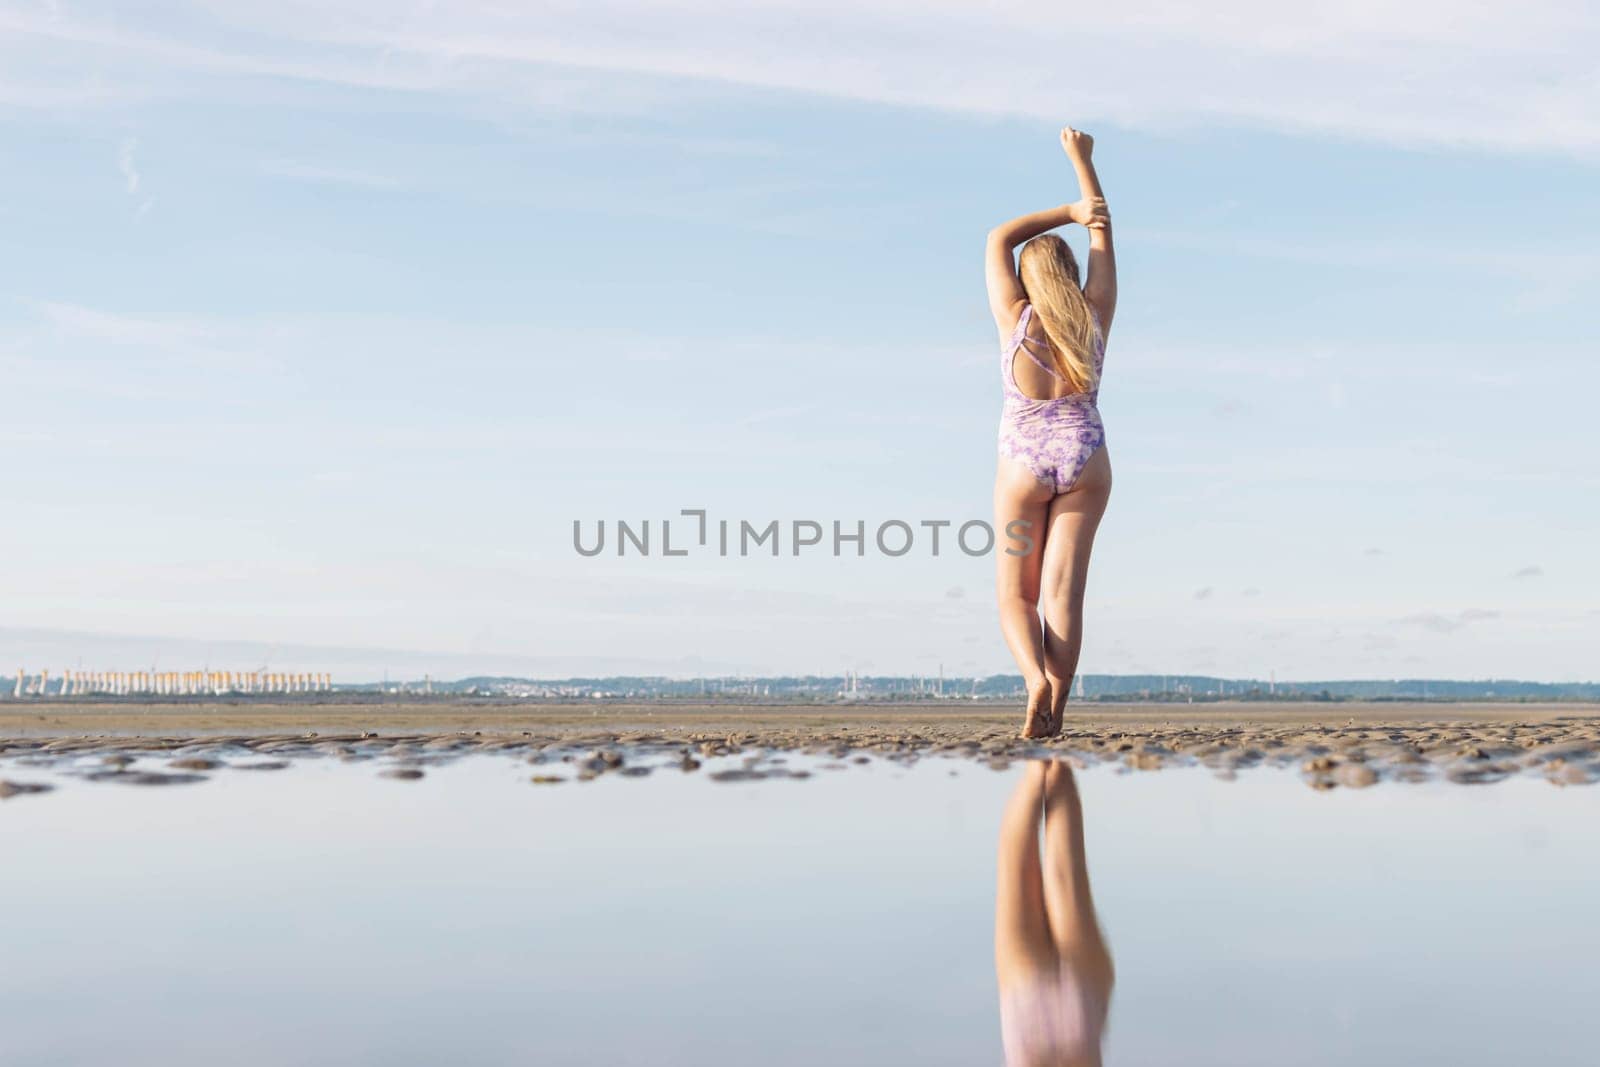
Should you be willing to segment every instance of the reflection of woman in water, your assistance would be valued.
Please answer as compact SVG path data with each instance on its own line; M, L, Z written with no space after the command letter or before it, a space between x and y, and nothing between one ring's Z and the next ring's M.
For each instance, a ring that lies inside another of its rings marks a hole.
M1086 865L1081 806L1072 769L1064 762L1029 762L1003 816L999 843L995 945L1002 1031L1007 1067L1054 1065L1099 1065L1113 979L1112 962L1094 911ZM1039 828L1042 819L1044 847L1041 854Z
M1003 636L1025 680L1028 696L1023 733L1031 738L1057 734L1081 647L1083 602L1091 547L1111 490L1111 472L1097 400L1106 339L1117 303L1116 273L1109 216L1092 159L1093 138L1067 127L1060 139L1078 179L1080 200L1004 222L989 233L984 261L988 298L1002 344L1003 405L994 501L997 532L1031 541L1031 551L997 552L997 598ZM1079 265L1066 241L1049 231L1070 224L1082 224L1089 230L1088 275L1080 281Z

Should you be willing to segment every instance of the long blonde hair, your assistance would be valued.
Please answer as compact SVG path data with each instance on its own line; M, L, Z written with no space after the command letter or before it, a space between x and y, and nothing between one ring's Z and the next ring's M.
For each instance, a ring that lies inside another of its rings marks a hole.
M1038 319L1050 342L1052 359L1059 374L1079 392L1091 392L1098 385L1094 357L1097 340L1097 329L1093 313L1081 289L1078 264L1069 245L1057 234L1043 234L1024 243L1019 256L1019 278Z

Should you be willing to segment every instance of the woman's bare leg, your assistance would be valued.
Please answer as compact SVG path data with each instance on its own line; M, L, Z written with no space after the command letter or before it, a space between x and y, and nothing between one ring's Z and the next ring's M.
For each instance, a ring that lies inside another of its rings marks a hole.
M1039 611L1041 565L1045 554L1048 513L1053 492L1018 463L1004 458L999 461L994 496L997 572L997 601L1002 633L1026 684L1029 696L1022 734L1029 737L1045 736L1055 731L1051 728L1052 696L1046 673L1045 646ZM1033 540L1032 550L1020 555L1011 555L1006 549L1021 550L1021 543L1009 538L1007 531L1011 523L1020 521L1029 525L1015 528Z
M995 935L996 972L1001 988L1026 980L1055 965L1055 949L1045 909L1039 845L1039 832L1045 783L1045 763L1028 762L1002 817L998 848Z
M1108 1003L1112 978L1112 966L1094 907L1087 868L1081 802L1072 768L1064 762L1051 761L1044 773L1044 848L1042 860L1042 882L1046 914L1052 940L1061 959L1069 961L1082 980L1092 984L1100 1004Z
M1083 604L1094 537L1109 500L1112 472L1105 447L1097 449L1071 490L1054 498L1049 505L1040 580L1044 622L1044 662L1052 697L1051 718L1058 731L1077 668L1082 642Z

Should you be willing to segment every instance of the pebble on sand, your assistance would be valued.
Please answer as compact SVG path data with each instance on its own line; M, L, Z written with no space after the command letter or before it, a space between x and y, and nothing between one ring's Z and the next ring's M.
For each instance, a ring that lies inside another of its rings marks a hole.
M424 777L424 771L417 768L402 767L386 769L378 773L380 777L401 780L416 780Z
M152 771L128 771L119 769L93 772L86 776L89 780L117 782L122 784L156 786L193 783L207 780L207 776L195 773L172 773Z
M1594 775L1589 767L1574 763L1568 763L1563 760L1555 760L1547 764L1549 779L1556 785L1571 785L1586 784L1594 780Z
M736 782L761 780L769 777L765 772L747 769L729 769L713 772L708 775L710 780L718 782Z
M1333 772L1333 779L1338 785L1348 788L1365 788L1374 785L1378 779L1376 772L1371 768L1362 763L1344 763L1335 768Z
M0 799L8 799L14 796L28 794L48 792L54 788L52 785L44 783L20 782L8 780L0 780Z
M1469 758L1446 768L1445 776L1449 781L1461 784L1484 784L1497 782L1509 775L1509 769L1484 761Z
M169 761L168 766L175 769L193 771L215 770L224 766L223 762L217 759L204 757L187 757Z

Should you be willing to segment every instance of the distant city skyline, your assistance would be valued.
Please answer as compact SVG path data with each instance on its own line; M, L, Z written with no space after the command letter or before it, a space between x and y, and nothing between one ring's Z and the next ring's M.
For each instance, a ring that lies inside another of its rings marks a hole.
M997 338L983 301L980 244L994 222L1077 195L1054 139L1062 122L1092 130L1116 228L1123 289L1101 396L1117 484L1095 553L1082 666L1087 673L1591 679L1600 642L1600 442L1595 320L1600 87L1591 74L1600 28L1585 7L1553 2L1296 9L1253 1L1194 7L771 2L742 11L604 0L586 5L189 4L143 10L80 2L0 7L0 111L10 166L0 170L0 517L0 668L204 664L208 649L339 675L822 673L1010 673L992 605L992 559L961 556L585 558L572 549L573 521L663 519L695 506L734 520L988 520L999 395Z
M46 673L57 693L63 672L227 672L241 677L310 679L315 689L386 684L416 684L428 680L447 687L474 678L507 678L553 684L582 679L648 678L678 683L756 683L788 678L924 679L931 685L1016 676L1014 669L973 674L958 672L939 662L926 672L861 672L847 667L813 672L750 672L702 658L644 663L636 659L591 657L570 659L438 653L413 650L252 643L232 640L198 641L166 637L0 629L0 647L15 653L12 666L0 666L0 698L10 691L20 669L31 684ZM1458 676L1428 675L1296 677L1268 667L1258 672L1221 676L1176 671L1080 673L1074 691L1081 693L1083 678L1219 678L1231 685L1258 682L1266 686L1290 687L1327 682L1363 683L1408 680L1449 685L1500 682L1534 685L1600 686L1600 675L1567 679L1465 674Z

